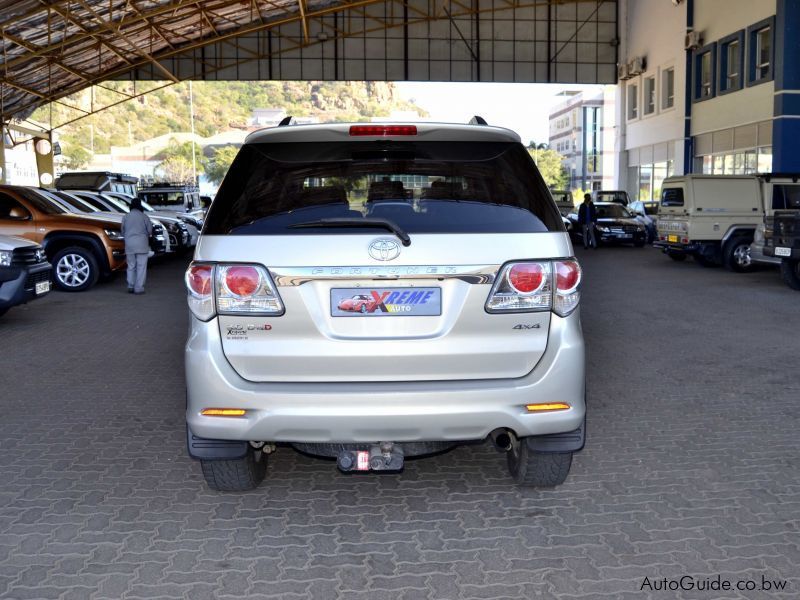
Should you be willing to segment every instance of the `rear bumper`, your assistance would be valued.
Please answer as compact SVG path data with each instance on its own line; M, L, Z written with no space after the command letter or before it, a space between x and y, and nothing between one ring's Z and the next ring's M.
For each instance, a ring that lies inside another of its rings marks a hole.
M408 382L330 383L256 383L244 380L231 367L223 354L217 319L204 323L193 319L186 349L187 423L194 436L216 440L246 440L280 442L340 443L359 442L461 441L483 439L495 428L510 428L520 437L570 432L582 427L585 414L584 345L579 315L577 311L567 318L552 316L547 350L533 371L525 377L513 379ZM528 413L525 404L554 401L569 402L571 409L556 412ZM205 408L242 408L248 411L245 417L205 417L199 413Z

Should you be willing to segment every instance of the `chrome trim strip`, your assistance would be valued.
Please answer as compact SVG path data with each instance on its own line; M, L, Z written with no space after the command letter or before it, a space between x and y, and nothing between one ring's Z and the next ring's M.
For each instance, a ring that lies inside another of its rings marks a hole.
M501 265L424 265L410 266L348 266L326 267L269 267L269 272L277 287L299 286L314 280L389 280L412 279L458 279L471 284L492 284Z

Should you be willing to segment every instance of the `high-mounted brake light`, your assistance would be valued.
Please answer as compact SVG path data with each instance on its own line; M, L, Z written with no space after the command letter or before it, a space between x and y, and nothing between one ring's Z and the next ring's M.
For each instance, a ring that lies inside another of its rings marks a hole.
M352 125L349 130L349 136L375 136L379 137L398 136L406 136L417 135L417 127L413 125Z

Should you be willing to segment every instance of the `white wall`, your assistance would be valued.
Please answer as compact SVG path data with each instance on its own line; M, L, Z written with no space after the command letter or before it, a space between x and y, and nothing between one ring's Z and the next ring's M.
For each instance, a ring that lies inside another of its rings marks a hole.
M620 86L618 102L622 111L621 117L626 121L625 149L684 139L684 105L685 56L683 44L686 20L686 2L676 6L666 0L625 0L627 19L619 25L625 28L625 42L623 50L626 62L638 57L647 57L647 69L642 75L626 81ZM672 109L661 110L661 72L668 67L675 67L675 101ZM643 115L643 81L648 76L656 76L656 112L651 115ZM627 86L638 85L639 105L639 119L627 121Z
M692 111L692 131L693 135L771 119L773 115L774 82L762 84L693 104ZM705 44L717 41L721 38L745 28L750 25L774 15L776 11L776 0L695 0L695 31L701 32Z

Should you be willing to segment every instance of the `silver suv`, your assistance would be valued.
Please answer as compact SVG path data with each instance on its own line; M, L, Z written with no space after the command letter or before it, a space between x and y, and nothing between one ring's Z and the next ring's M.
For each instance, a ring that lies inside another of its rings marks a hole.
M584 344L579 315L581 271L556 206L534 164L515 132L485 125L478 118L470 124L365 124L285 125L251 134L235 159L211 207L186 279L191 326L186 352L188 450L200 462L207 484L218 491L255 488L265 476L267 456L280 444L335 459L341 471L400 470L406 458L443 451L459 443L489 440L506 455L511 477L521 485L554 486L566 480L574 452L583 448L585 424Z

